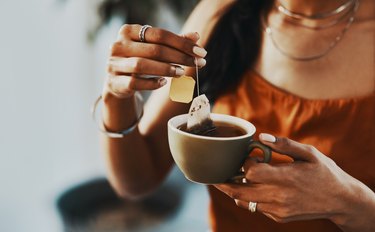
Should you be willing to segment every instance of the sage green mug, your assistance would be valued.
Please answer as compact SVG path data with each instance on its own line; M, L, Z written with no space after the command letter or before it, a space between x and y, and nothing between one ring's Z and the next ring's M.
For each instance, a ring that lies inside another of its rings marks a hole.
M172 155L175 162L186 178L194 182L205 184L214 184L227 182L242 178L244 174L239 174L239 172L249 154L256 148L262 150L264 158L261 162L270 162L272 154L270 148L253 139L256 129L254 125L243 119L229 115L219 114L211 114L211 119L215 122L223 123L233 125L243 129L245 133L244 135L229 137L212 137L192 134L178 129L187 122L188 113L171 118L168 122L168 135L169 147Z

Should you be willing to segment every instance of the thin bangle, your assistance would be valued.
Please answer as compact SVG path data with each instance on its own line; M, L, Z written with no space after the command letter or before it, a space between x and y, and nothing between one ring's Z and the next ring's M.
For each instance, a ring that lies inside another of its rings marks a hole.
M137 127L140 121L143 116L144 111L143 108L143 100L142 96L139 92L135 92L136 106L136 111L139 112L136 121L128 128L124 130L116 132L108 131L105 127L104 123L101 117L100 118L100 122L97 121L97 116L96 118L97 110L98 106L102 99L101 95L97 98L91 110L92 117L94 121L98 126L99 130L104 134L111 138L122 138L134 131ZM141 108L140 110L138 109Z

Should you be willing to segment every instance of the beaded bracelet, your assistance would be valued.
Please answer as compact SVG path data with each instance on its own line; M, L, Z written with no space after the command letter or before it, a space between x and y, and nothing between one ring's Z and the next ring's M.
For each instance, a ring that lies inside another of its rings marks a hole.
M106 135L111 138L122 138L134 131L143 116L144 111L143 108L143 100L142 96L139 92L135 92L136 106L136 111L141 113L137 113L138 116L136 121L128 128L124 130L116 132L112 132L107 130L104 125L102 118L99 123L98 121L97 123L97 116L96 118L97 110L98 106L102 99L101 95L97 98L91 110L92 117L94 121L98 126L99 130ZM140 110L138 109L141 108Z

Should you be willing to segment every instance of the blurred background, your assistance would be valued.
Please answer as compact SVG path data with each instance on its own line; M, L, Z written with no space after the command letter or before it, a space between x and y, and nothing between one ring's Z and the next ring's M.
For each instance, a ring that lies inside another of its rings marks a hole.
M101 91L104 78L109 47L116 37L117 31L124 22L146 24L166 28L178 34L184 21L196 3L196 0L46 0L0 0L0 104L1 108L0 123L0 231L50 231L207 231L208 227L207 217L208 197L205 187L186 181L179 171L175 168L163 186L153 195L139 202L119 201L109 187L105 178L106 172L103 156L100 149L98 132L90 117L90 106Z

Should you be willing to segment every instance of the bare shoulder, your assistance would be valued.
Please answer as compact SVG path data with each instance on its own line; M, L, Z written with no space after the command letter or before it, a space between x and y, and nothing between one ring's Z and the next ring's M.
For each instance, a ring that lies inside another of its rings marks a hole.
M204 46L206 43L210 35L212 30L219 19L223 11L233 3L237 0L201 0L195 8L189 17L184 26L182 32L197 32L200 34L201 38L198 43L199 45Z

